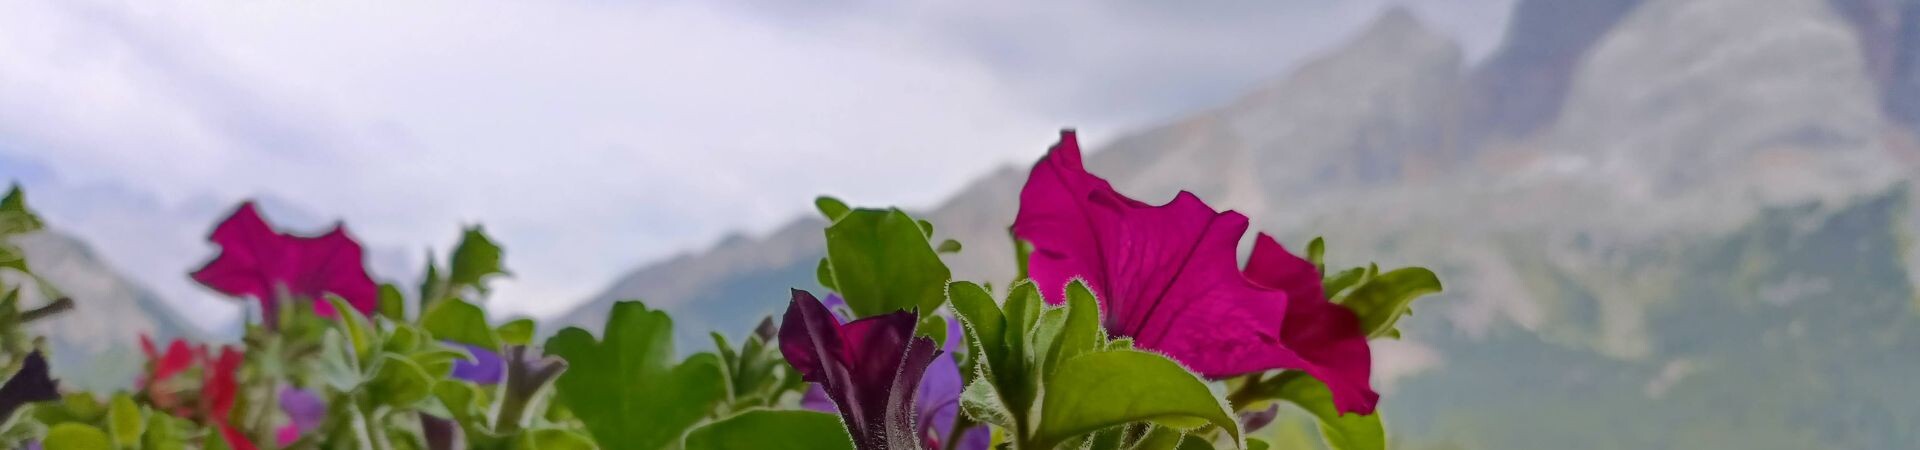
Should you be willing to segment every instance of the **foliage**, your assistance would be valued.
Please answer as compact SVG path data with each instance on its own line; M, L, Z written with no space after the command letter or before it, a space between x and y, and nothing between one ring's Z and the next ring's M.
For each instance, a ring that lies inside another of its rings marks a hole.
M1015 238L1021 277L1000 295L978 283L954 278L941 256L962 251L959 241L935 239L935 225L896 208L858 208L825 196L814 204L830 222L823 231L827 251L814 272L833 300L825 303L802 291L754 293L766 303L788 300L788 314L740 337L712 334L713 350L677 356L671 316L638 300L617 302L599 336L570 327L542 340L532 319L500 320L485 309L490 281L508 275L505 250L479 226L467 227L446 261L430 259L415 289L371 282L358 245L342 227L314 238L277 231L246 202L210 238L222 249L194 278L257 309L238 345L144 341L146 370L132 392L61 392L45 377L44 346L25 335L24 324L77 305L32 275L30 264L4 238L42 228L17 187L0 200L0 270L25 275L26 286L0 286L0 356L9 404L25 405L0 419L0 441L86 449L686 449L787 448L833 450L988 449L1265 449L1269 442L1248 435L1272 421L1276 403L1292 404L1316 417L1327 443L1340 450L1381 450L1387 446L1366 380L1367 337L1399 337L1396 325L1414 299L1440 291L1435 274L1419 267L1382 272L1374 266L1327 273L1322 242L1310 243L1302 260L1264 237L1243 275L1232 249L1247 225L1188 196L1168 206L1149 206L1114 194L1075 195L1106 183L1081 169L1069 133L1051 158L1074 158L1035 171L1076 170L1067 185L1028 184L1067 196L1023 205L1022 217L1072 217L1094 234L1015 227L1015 236L1045 236L1045 245ZM1187 216L1221 218L1229 225L1186 235ZM19 304L21 288L41 289L57 302L32 306ZM1249 350L1267 359L1257 368L1221 366ZM1125 237L1119 247L1101 237ZM1300 361L1272 359L1298 353Z

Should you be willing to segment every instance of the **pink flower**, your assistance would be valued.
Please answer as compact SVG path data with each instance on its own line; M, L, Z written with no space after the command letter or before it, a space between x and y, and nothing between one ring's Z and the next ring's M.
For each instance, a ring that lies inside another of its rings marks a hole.
M1138 347L1160 351L1206 377L1221 378L1275 369L1303 370L1329 385L1335 393L1335 404L1344 412L1372 413L1378 396L1368 386L1369 356L1365 338L1351 312L1324 299L1317 270L1264 237L1244 275L1237 263L1237 244L1248 228L1248 218L1236 212L1218 212L1190 193L1182 192L1166 205L1153 206L1122 196L1105 180L1086 172L1073 131L1063 131L1061 141L1036 165L1020 195L1021 205L1012 231L1035 247L1029 259L1029 274L1050 304L1064 302L1064 289L1071 279L1083 279L1099 298L1108 332L1133 338Z
M324 293L338 295L363 313L373 313L377 301L378 289L363 267L363 250L340 225L319 237L301 237L277 232L259 216L253 203L247 201L213 231L209 240L221 247L220 256L192 274L193 279L220 292L237 297L252 297L261 302L270 322L277 313L277 299L282 293L313 302L316 310L322 316L331 317L335 314L331 305L323 300Z

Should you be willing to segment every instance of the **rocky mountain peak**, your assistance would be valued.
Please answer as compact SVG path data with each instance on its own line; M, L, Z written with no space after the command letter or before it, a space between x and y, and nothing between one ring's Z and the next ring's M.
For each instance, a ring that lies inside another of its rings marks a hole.
M1553 123L1558 117L1576 66L1600 38L1643 0L1592 0L1586 1L1522 0L1515 5L1502 43L1493 55L1473 71L1469 83L1469 100L1466 113L1471 119L1465 130L1467 145L1475 145L1490 139L1512 139L1526 136Z

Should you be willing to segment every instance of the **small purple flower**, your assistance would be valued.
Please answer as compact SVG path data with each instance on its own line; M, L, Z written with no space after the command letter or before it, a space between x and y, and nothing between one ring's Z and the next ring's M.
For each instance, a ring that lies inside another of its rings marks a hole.
M277 438L278 444L283 447L291 444L301 435L317 430L326 417L327 407L323 400L306 390L289 386L282 388L279 394L279 403L281 408L290 418L290 423L278 431Z
M459 346L467 350L472 356L472 360L462 359L456 360L452 373L454 378L468 381L483 385L492 385L501 382L504 377L504 364L499 354L484 347L448 341L446 343Z

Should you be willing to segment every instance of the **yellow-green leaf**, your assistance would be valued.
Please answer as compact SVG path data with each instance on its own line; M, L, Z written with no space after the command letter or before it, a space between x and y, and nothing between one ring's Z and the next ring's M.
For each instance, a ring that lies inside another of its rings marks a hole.
M1089 352L1066 360L1054 369L1043 390L1041 416L1031 440L1041 448L1050 448L1060 442L1107 427L1143 421L1179 428L1193 428L1208 424L1219 427L1237 442L1242 440L1238 423L1225 401L1200 378L1166 357L1152 353L1129 350Z

